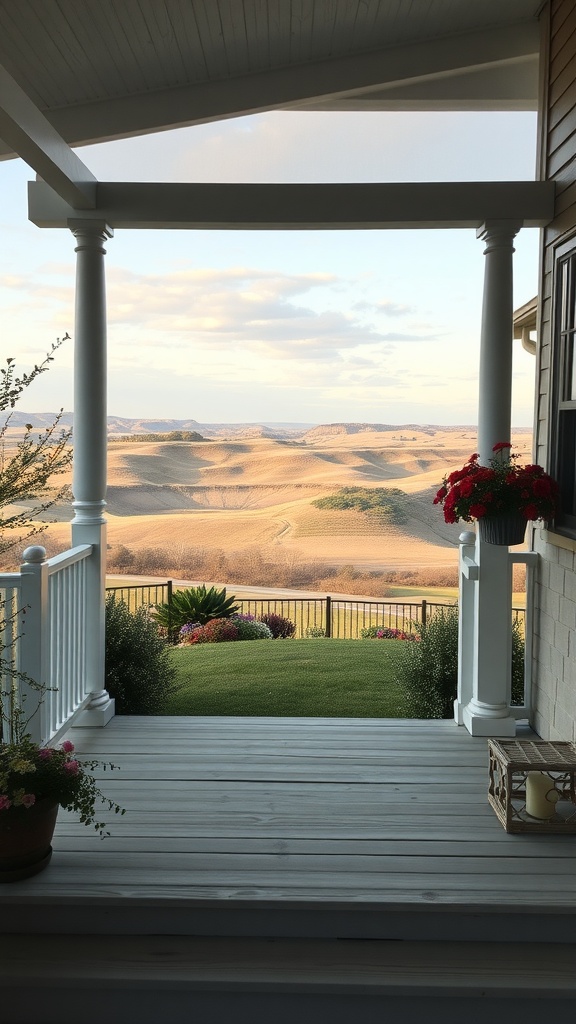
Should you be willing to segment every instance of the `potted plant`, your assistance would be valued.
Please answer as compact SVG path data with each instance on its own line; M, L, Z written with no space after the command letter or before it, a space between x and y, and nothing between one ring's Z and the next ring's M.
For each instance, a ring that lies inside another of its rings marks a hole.
M527 521L552 519L557 509L558 485L539 465L519 465L520 455L512 453L510 442L500 442L493 446L493 455L488 466L480 466L478 453L471 455L464 467L445 476L433 502L443 506L444 518L447 523L478 521L481 536L489 543L505 545L522 543Z
M124 809L101 794L93 774L94 768L113 769L118 766L94 760L79 760L75 755L73 743L67 740L56 746L43 746L33 741L27 733L22 711L13 701L14 687L0 695L5 700L2 708L0 735L0 882L14 881L36 874L48 865L52 853L51 842L59 806L79 813L81 822L96 829L103 838L106 834L104 822L98 820L100 803L113 813L125 814ZM11 705L11 714L7 714L6 707Z

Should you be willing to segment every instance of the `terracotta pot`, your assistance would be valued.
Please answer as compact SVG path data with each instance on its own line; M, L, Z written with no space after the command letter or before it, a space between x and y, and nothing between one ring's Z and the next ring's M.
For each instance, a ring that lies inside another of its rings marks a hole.
M524 539L527 524L527 520L519 513L512 513L501 516L485 516L478 520L480 535L485 542L495 545L510 546L522 543Z
M52 853L51 842L56 822L59 804L49 799L44 799L29 808L11 808L0 812L0 883L15 881L29 877L43 870L49 863Z

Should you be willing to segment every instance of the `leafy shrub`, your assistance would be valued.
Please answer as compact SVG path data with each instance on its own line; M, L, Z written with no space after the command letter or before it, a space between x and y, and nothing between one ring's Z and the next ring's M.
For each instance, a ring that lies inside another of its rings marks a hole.
M405 510L407 495L398 488L387 488L343 487L336 493L313 501L312 505L320 509L343 510L343 511L352 509L361 511L373 516L377 516L389 523L402 524L407 522L407 515Z
M260 617L260 622L265 624L269 629L273 638L289 638L293 636L297 626L289 619L275 613L266 613Z
M453 717L458 681L458 610L455 606L435 613L427 622L426 626L414 625L419 632L420 642L403 645L396 673L396 680L404 690L404 709L408 718L438 718L449 719ZM512 624L512 693L511 704L522 704L524 691L524 641L521 626L517 621Z
M160 604L153 613L158 624L176 634L185 624L192 622L197 622L203 625L213 619L228 618L239 611L239 606L235 604L236 597L227 597L226 587L219 591L212 587L208 590L204 585L174 592L170 603Z
M363 628L359 631L361 639L376 639L377 633L382 627L375 625Z
M215 643L238 640L239 635L239 631L236 625L228 618L210 619L205 625L201 626L193 632L190 643Z
M404 703L407 716L414 718L452 718L454 711L453 705L457 692L458 670L458 611L455 606L437 613L428 619L426 626L418 626L420 642L402 645L396 677L404 691Z
M105 687L116 702L117 714L151 715L161 712L169 695L175 691L175 670L170 663L169 650L156 623L149 617L147 608L142 606L133 614L124 602L115 600L114 595L110 595L106 600Z
M246 640L272 639L273 634L267 625L263 621L258 621L249 613L244 615L234 616L229 620L237 627L239 641Z
M514 620L512 626L512 668L511 705L520 705L524 704L524 675L525 643L523 631L521 624L518 620Z
M305 638L325 638L326 632L323 627L315 626L307 627L305 634Z

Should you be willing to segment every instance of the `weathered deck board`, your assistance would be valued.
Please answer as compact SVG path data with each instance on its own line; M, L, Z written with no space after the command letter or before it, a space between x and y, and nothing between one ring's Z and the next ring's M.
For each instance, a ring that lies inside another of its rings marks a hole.
M469 915L467 935L474 937L475 918L492 914L518 920L518 938L530 915L564 922L564 942L572 933L576 910L575 836L507 836L487 802L487 745L449 722L337 719L115 718L105 730L72 730L78 752L114 762L121 771L100 773L103 791L128 809L126 815L108 820L112 836L102 842L68 813L60 812L51 866L36 878L0 889L0 912L9 930L33 929L37 914L67 909L66 930L111 927L142 927L167 932L180 912L175 932L212 926L218 908L218 934L257 934L263 914L262 934L313 934L323 914L331 915L326 934L364 934L359 912L365 914L367 936L401 914L447 922L454 914Z

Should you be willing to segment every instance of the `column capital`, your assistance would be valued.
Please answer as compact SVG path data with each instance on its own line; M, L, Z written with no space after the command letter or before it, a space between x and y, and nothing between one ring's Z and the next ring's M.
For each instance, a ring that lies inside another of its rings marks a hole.
M96 245L98 248L106 240L114 237L114 230L106 221L102 220L83 218L72 218L68 220L67 225L76 239L81 237L83 245Z
M487 242L487 247L484 251L485 253L494 248L505 247L512 247L512 243L515 236L522 227L522 222L510 220L490 220L484 222L476 228L476 237L480 240Z

